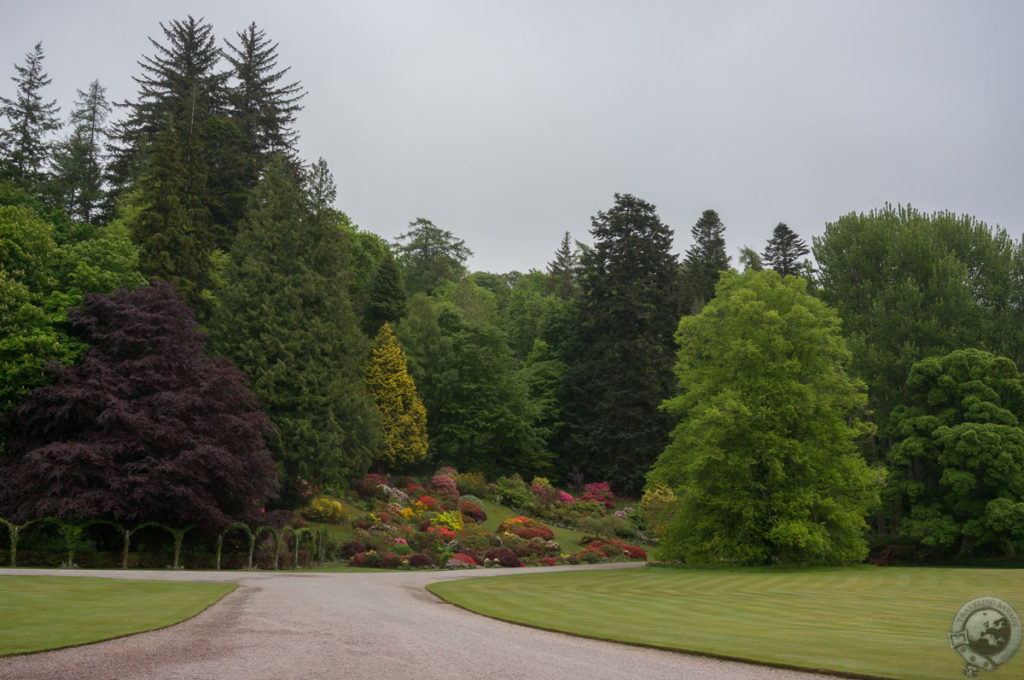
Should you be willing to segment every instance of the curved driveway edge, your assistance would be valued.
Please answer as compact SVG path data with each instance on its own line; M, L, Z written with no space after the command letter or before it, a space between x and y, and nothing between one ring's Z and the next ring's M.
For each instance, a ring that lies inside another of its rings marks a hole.
M107 577L135 579L236 582L240 587L197 616L168 628L74 648L0 659L0 679L199 679L238 680L339 678L357 680L484 678L491 680L520 680L539 678L681 680L772 680L832 677L631 646L539 630L480 616L444 602L424 589L430 582L565 569L558 567L363 573L133 571L0 569L0 576L16 574ZM639 563L565 568L570 569L629 568Z

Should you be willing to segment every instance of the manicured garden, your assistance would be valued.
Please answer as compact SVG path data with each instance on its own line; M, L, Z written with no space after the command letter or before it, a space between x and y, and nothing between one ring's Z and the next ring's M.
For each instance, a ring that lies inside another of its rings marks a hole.
M919 680L958 677L963 664L946 638L954 616L963 603L978 596L997 596L1024 610L1024 578L1019 570L886 567L863 566L790 570L765 568L717 569L645 568L641 570L557 572L433 583L428 589L450 602L488 616L572 634L798 668L817 669L875 677ZM1024 676L1024 658L1019 654L996 673L1007 678Z
M0 577L0 656L53 649L90 643L169 626L196 615L236 588L235 584L215 583L126 580L80 577L10 575Z

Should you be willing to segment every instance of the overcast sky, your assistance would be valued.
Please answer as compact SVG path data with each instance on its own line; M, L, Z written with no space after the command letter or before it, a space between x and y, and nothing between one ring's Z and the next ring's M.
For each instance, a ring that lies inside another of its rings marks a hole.
M419 216L453 232L473 251L470 269L497 272L546 268L565 231L589 244L590 216L612 206L614 192L631 193L655 204L663 221L675 230L678 254L691 245L690 228L707 207L719 211L734 264L744 244L761 251L774 226L782 220L808 241L844 213L869 211L888 202L973 215L1020 238L1024 214L1024 2L909 0L698 2L641 0L389 1L97 1L3 0L0 49L0 93L14 95L13 68L41 40L51 88L66 118L78 90L97 78L114 101L135 97L139 58L155 53L148 36L163 40L158 22L204 16L219 37L232 39L253 20L278 44L279 63L309 91L298 119L301 153L306 160L326 159L338 184L338 205L362 228L392 240Z

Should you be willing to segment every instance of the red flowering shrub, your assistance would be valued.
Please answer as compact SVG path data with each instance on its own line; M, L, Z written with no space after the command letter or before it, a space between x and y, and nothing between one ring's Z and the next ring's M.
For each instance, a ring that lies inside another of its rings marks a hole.
M477 567L481 564L481 560L474 554L470 550L465 552L459 552L454 554L451 558L456 560L470 563Z
M579 496L580 500L588 501L595 501L602 504L606 508L610 508L614 507L614 495L611 490L609 483L605 482L588 483L584 487L584 492Z
M486 521L487 515L480 502L473 499L462 498L459 503L459 511L465 516L470 518L479 523Z
M482 564L483 560L475 551L467 548L461 548L456 556L460 555L473 561L474 564L478 565Z
M577 554L582 561L590 561L590 555L596 556L598 561L605 559L619 558L624 556L636 560L647 560L647 553L642 547L630 544L617 539L599 539L591 537L585 537L582 541L586 546L583 551Z
M423 504L428 511L434 511L437 507L437 501L434 497L427 495L419 497L418 501Z
M406 483L405 487L410 497L417 498L421 496L426 495L426 489L420 484L415 482L411 482L407 484Z
M369 500L374 498L383 497L379 487L382 486L389 486L389 481L387 475L376 473L370 473L357 483L355 490L361 498Z
M486 553L485 557L498 563L506 567L520 567L524 566L518 557L510 550L506 548L496 548Z
M407 557L409 565L412 567L431 567L436 566L433 556L423 553L414 553Z
M472 568L480 566L468 556L461 553L456 553L446 562L445 567L448 568Z
M558 564L558 559L551 557L542 557L539 561L540 564L544 566L554 566Z
M553 531L541 522L523 516L519 516L507 520L501 523L497 528L497 533L507 532L525 539L538 538L550 541L553 537Z

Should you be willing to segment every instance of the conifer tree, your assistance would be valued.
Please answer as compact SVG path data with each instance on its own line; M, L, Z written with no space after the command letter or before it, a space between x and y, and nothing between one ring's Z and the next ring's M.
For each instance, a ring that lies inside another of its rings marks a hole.
M52 153L52 144L48 136L61 127L57 116L59 109L55 100L45 102L41 91L51 83L51 78L44 72L42 63L44 58L42 43L38 42L26 56L24 66L14 65L17 75L10 78L17 84L16 95L12 98L0 97L0 115L8 120L0 131L0 175L12 179L27 188L37 187L46 177L46 167Z
M370 334L375 335L382 326L390 322L396 322L406 315L406 296L399 266L391 253L387 252L384 258L374 270L370 281L369 298L365 314L365 323Z
M287 476L284 482L285 502L294 503L296 476L314 477L330 485L342 486L367 471L382 447L379 415L367 387L363 369L367 342L359 329L347 295L343 236L337 225L316 219L292 166L281 159L274 159L254 192L253 206L233 246L217 306L210 324L215 350L228 356L252 378L252 387L278 431L270 440L271 449Z
M233 68L234 82L228 90L229 112L248 141L252 151L260 160L259 167L273 154L282 154L289 158L294 158L298 134L294 129L295 115L302 108L299 102L306 95L300 82L281 83L291 67L278 69L277 43L272 43L255 23L251 23L244 31L236 33L238 45L225 41L228 49L223 53Z
M53 161L54 189L66 211L74 218L89 223L98 224L102 215L100 210L104 197L104 175L103 148L107 135L106 122L111 110L111 106L105 95L106 90L97 80L90 83L87 91L78 90L78 100L71 114L72 134L55 148Z
M379 458L391 468L395 469L424 460L428 450L426 409L416 392L416 386L407 369L405 354L388 324L384 323L375 337L369 358L366 364L366 380L380 414L384 445Z
M571 248L570 232L566 231L555 254L555 259L548 263L547 269L549 286L551 292L564 300L574 299L578 296L579 288L577 280L577 271L579 264L579 253Z
M640 491L647 468L663 449L670 423L658 407L672 390L672 367L675 351L673 335L679 316L678 262L672 251L672 231L659 219L654 206L634 196L615 194L615 206L592 219L595 247L581 255L581 294L577 326L567 361L565 417L561 447L561 462L564 472L579 471L591 480L605 480L624 493Z
M465 261L472 253L461 239L456 239L452 233L436 226L428 219L418 218L409 224L409 231L396 239L394 248L398 261L402 266L407 293L412 295L421 291L431 295L439 285L447 281L458 281L466 274Z
M774 229L772 237L768 242L763 255L763 259L768 266L782 276L790 275L799 276L804 269L799 259L811 251L804 241L784 223L780 222Z
M725 227L716 211L708 209L704 211L699 219L691 229L693 244L687 249L682 268L684 292L684 300L691 313L699 312L714 295L714 290L722 271L728 270L730 258L726 253L724 234Z

